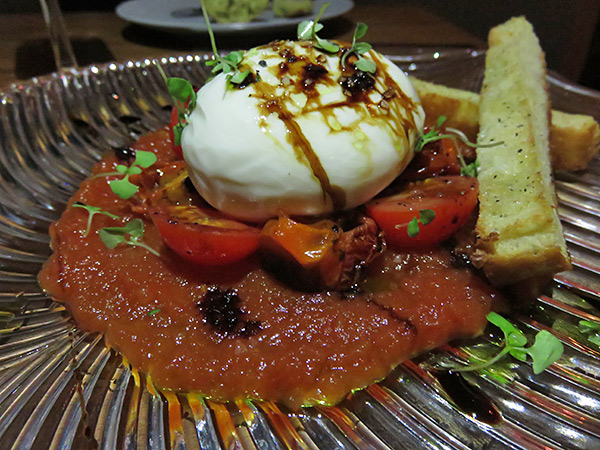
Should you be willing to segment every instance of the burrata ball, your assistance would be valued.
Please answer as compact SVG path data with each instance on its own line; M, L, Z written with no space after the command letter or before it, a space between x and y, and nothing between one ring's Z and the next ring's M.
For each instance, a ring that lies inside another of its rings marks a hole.
M314 47L311 41L279 41L247 51L238 70L251 70L250 76L239 86L228 81L231 74L220 73L199 90L196 105L182 134L182 147L190 178L203 198L216 209L237 219L260 222L278 216L315 216L357 207L372 198L392 182L412 160L415 141L423 129L424 112L416 92L405 74L387 58L372 50L361 56L376 63L376 71L372 75L354 68L352 55L342 67L343 45L336 54L330 54Z

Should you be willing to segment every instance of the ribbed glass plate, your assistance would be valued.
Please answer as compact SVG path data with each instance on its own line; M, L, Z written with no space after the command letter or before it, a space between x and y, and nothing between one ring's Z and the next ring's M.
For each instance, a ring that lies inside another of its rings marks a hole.
M562 217L574 265L573 272L556 275L553 296L543 296L513 317L529 335L546 328L565 343L565 355L547 371L535 377L529 365L506 359L493 373L467 373L463 379L438 375L433 368L441 361L460 361L500 344L500 337L491 326L479 339L448 345L398 367L386 380L352 396L335 408L307 408L293 413L268 402L213 403L193 395L159 395L111 350L106 348L101 337L78 330L62 306L45 297L35 280L37 272L50 253L47 227L60 216L66 202L103 152L120 147L167 122L171 103L152 60L92 67L12 86L0 95L0 353L0 447L19 449L70 448L181 449L495 449L600 448L600 348L577 329L580 319L600 321L600 162L596 159L584 173L558 175L556 180ZM406 71L422 78L477 91L482 79L483 53L462 49L406 49L405 56L394 58ZM600 120L600 93L579 88L552 75L551 92L555 108L594 115ZM207 75L202 54L160 60L169 76L182 76L201 86Z

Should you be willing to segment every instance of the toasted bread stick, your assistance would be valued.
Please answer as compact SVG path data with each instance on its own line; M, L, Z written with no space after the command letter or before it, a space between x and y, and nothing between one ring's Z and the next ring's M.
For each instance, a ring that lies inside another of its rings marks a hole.
M478 177L480 188L479 196L480 208L476 229L479 260L486 275L494 284L500 286L514 283L524 279L547 276L570 268L570 263L557 210L549 157L549 135L550 111L547 90L544 56L532 27L523 17L514 18L490 31L485 73L479 108L478 158L480 169ZM482 147L494 143L500 143L492 147Z
M593 117L587 115L571 114L552 110L550 137L550 149L551 161L553 170L564 170L571 171L584 169L600 148L600 127ZM411 77L412 82L419 95L426 114L426 122L432 126L440 116L447 116L445 125L462 130L471 140L475 141L479 125L479 94L464 90L452 88Z

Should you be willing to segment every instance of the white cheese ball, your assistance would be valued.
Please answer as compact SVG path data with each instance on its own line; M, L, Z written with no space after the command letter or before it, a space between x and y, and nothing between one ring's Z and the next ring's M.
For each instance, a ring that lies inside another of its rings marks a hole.
M412 158L414 142L423 129L424 113L417 95L405 74L389 60L373 50L362 56L376 63L377 69L373 76L355 71L350 63L342 73L341 51L333 56L315 48L310 41L279 41L246 52L240 70L250 69L257 80L242 88L229 86L226 74L220 73L198 92L197 104L182 135L182 148L190 177L202 197L215 208L233 217L249 221L263 221L276 216L312 216L353 208L366 202L382 190L403 171Z

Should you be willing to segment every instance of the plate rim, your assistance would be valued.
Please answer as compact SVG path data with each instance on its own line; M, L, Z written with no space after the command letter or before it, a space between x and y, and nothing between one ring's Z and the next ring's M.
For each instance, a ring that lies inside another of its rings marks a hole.
M296 26L303 20L309 19L319 12L319 8L328 0L314 0L313 7L311 14L292 18L277 18L273 20L264 22L253 21L249 22L215 23L211 25L213 32L221 34L260 31L275 31L284 28L290 28ZM155 20L150 19L146 20L132 16L132 9L137 8L139 4L147 10L148 6L147 0L128 0L116 6L115 11L120 18L130 23L142 26L168 31L180 33L203 33L207 32L207 28L202 18L199 18L197 26L191 26L186 23L179 24L171 22L167 22L159 18ZM340 16L354 8L354 0L336 0L331 3L329 8L325 10L322 16L322 20L328 20Z
M187 62L194 62L199 59L207 60L214 54L207 50L200 50L187 52L178 52L161 56L153 56L141 59L114 60L101 63L94 63L83 66L72 67L23 80L14 80L0 87L0 96L4 96L10 92L19 91L66 77L75 77L92 72L108 70L120 70L127 67L138 66L150 66L158 62L165 64L171 64ZM433 46L407 45L402 47L402 53L396 53L392 54L380 52L396 64L413 62L417 63L442 61L445 57L452 61L462 54L465 60L483 56L487 50L473 46ZM546 75L550 86L557 86L570 92L600 101L600 89L591 88L578 83L549 68ZM595 118L600 121L600 116ZM409 75L409 71L403 71Z

